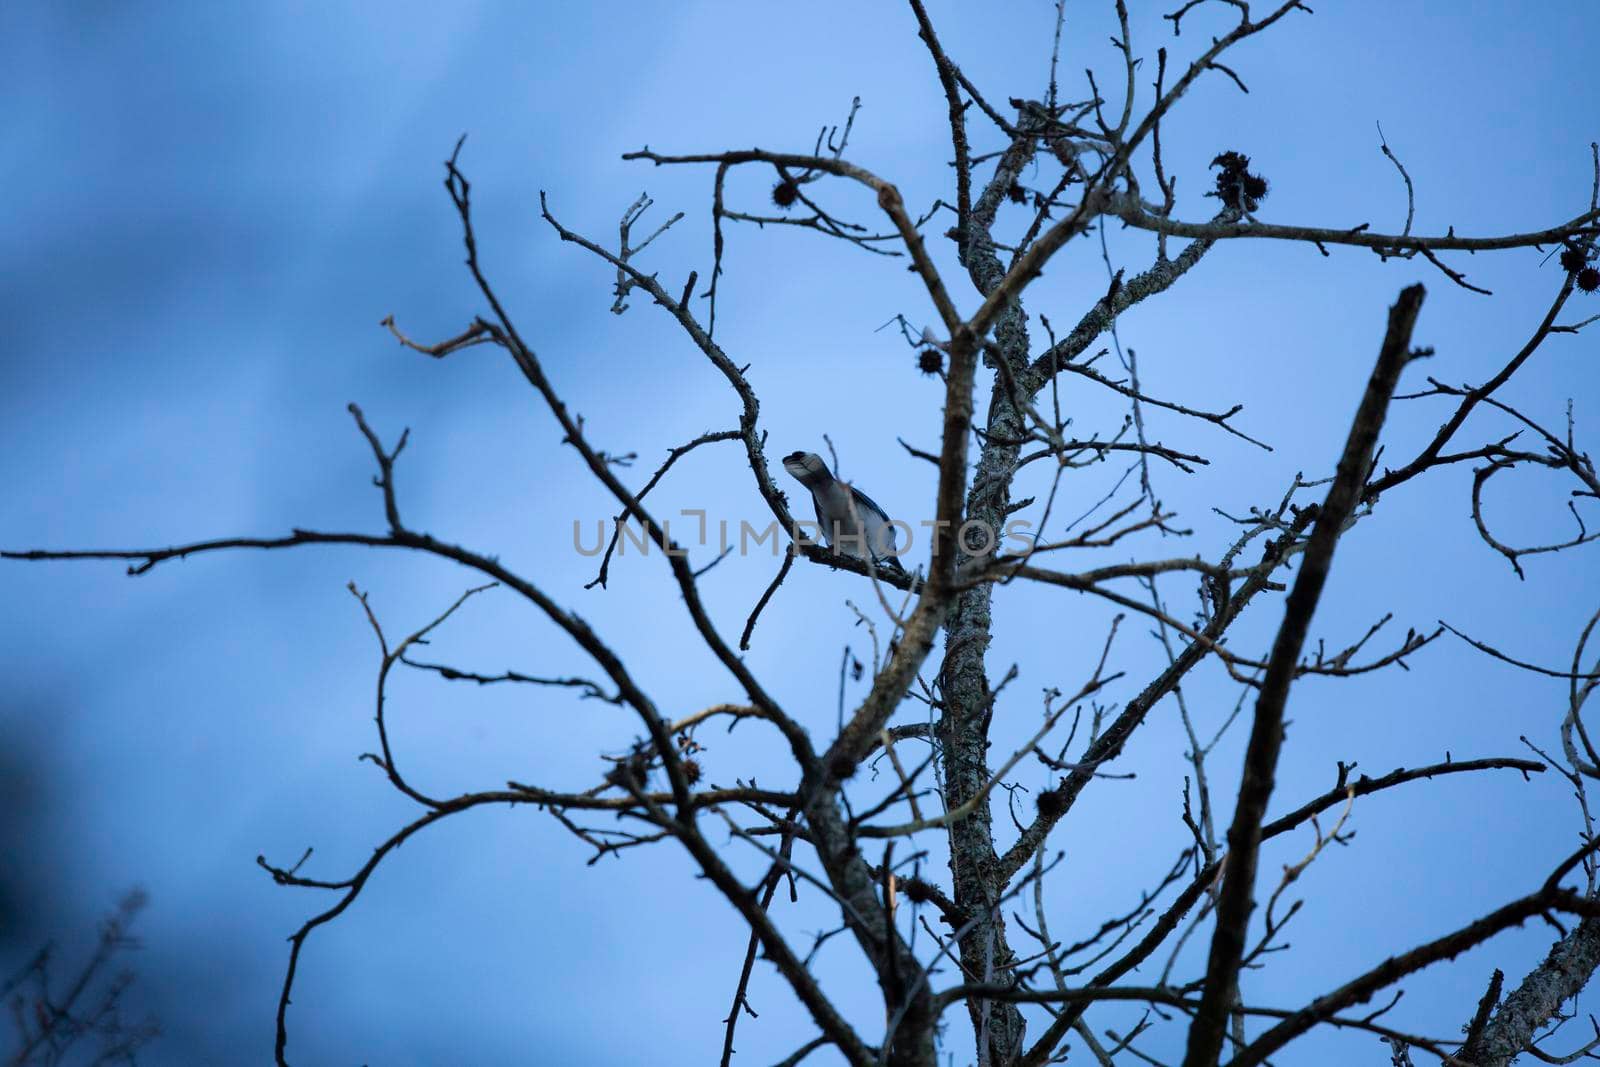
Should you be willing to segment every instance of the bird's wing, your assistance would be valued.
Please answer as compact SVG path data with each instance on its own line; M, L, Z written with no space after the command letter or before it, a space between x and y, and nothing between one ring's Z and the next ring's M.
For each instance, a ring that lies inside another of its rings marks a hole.
M886 512L869 497L864 493L852 486L851 490L858 508L863 508L877 515L879 519L886 523L890 521ZM865 521L866 515L861 517Z
M882 558L886 560L897 560L896 531L885 511L868 496L852 486L853 501L860 515L861 523L875 556L879 547L881 538Z

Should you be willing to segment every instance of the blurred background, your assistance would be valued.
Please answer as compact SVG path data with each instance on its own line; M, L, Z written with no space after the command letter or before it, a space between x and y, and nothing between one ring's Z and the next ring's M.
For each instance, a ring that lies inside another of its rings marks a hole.
M372 457L344 408L354 400L386 442L412 430L396 476L408 525L494 555L589 620L672 715L743 695L700 646L659 559L618 558L604 591L572 539L613 510L504 353L475 348L439 362L403 349L377 324L386 314L423 341L453 335L486 309L469 278L441 164L464 132L483 267L597 448L640 456L628 478L639 486L676 443L737 424L737 398L676 326L641 294L613 316L610 271L538 218L540 190L561 222L609 245L641 190L656 199L641 231L687 212L643 257L670 292L711 269L710 170L622 162L628 150L808 149L861 98L847 157L896 182L914 211L951 196L946 107L909 11L897 4L673 5L0 5L0 212L0 547L152 547L217 536L383 528ZM349 548L201 556L130 579L120 563L4 563L0 576L0 961L7 976L53 939L67 971L128 888L147 890L128 1013L162 1025L141 1063L266 1062L291 933L330 898L273 885L254 858L341 878L417 811L357 755L372 748L377 642L347 583L362 589L391 637L429 622L477 577L440 561ZM424 832L385 863L355 906L308 942L289 1014L296 1064L714 1062L747 933L670 845L598 863L545 812L476 811ZM1262 220L1399 231L1407 201L1376 124L1416 182L1416 232L1501 233L1543 229L1581 213L1591 197L1596 21L1584 0L1524 5L1367 2L1297 14L1229 55L1249 94L1219 74L1201 80L1163 127L1163 149L1185 219L1210 217L1211 157L1238 149L1273 183ZM1330 475L1398 289L1419 279L1430 289L1415 339L1439 353L1406 381L1482 382L1526 340L1562 281L1548 248L1449 259L1493 298L1461 290L1424 262L1236 241L1119 323L1148 392L1214 411L1245 404L1235 423L1274 452L1166 412L1147 411L1150 438L1211 460L1194 474L1155 467L1156 491L1193 537L1131 541L1058 567L1197 553L1215 559L1235 529L1222 515L1274 504L1295 474ZM716 335L762 396L769 457L834 442L844 474L900 518L930 515L934 472L895 443L935 448L943 395L888 320L938 321L904 264L793 229L729 229ZM1356 805L1353 846L1329 851L1301 880L1292 952L1244 980L1250 999L1287 1008L1535 886L1577 843L1579 812L1561 778L1499 772L1414 785ZM1391 610L1393 636L1443 619L1513 654L1561 668L1600 595L1595 549L1529 559L1523 581L1473 533L1465 466L1408 484L1344 540L1313 635L1339 648ZM1330 788L1337 759L1369 771L1554 746L1566 684L1518 672L1446 637L1397 672L1297 686L1274 813ZM408 672L388 690L397 759L434 795L524 781L587 789L640 730L622 710L557 690L464 687ZM1072 941L1136 902L1182 848L1183 730L1166 702L1117 766L1137 778L1096 783L1052 841L1068 855L1050 884L1053 933ZM877 613L859 578L799 565L762 616L747 661L820 741L835 728L841 656L872 656L847 600ZM1033 733L1045 688L1077 689L1100 654L1111 612L1086 597L1012 586L998 592L991 675L1020 671L997 710L996 751ZM947 49L992 101L1045 94L1054 6L930 4ZM476 671L598 675L561 634L504 590L476 597L437 636L424 658ZM1466 1021L1494 966L1520 978L1554 936L1537 925L1409 981L1392 1025L1449 1037ZM1580 445L1594 439L1598 333L1552 337L1504 395L1558 430L1572 398ZM683 459L650 499L660 512L767 521L737 445L713 444ZM1506 541L1570 537L1565 482L1521 473L1496 480L1487 499ZM814 1032L773 971L759 962L735 1063L779 1060ZM1100 240L1090 238L1058 255L1027 304L1063 333L1106 289ZM1110 3L1071 0L1060 62L1064 97L1087 97L1084 68L1119 86ZM752 728L701 736L708 779L787 786L781 750ZM719 628L734 638L777 564L764 550L727 559L701 582ZM1146 104L1158 45L1180 62L1232 22L1223 5L1189 15L1181 37L1142 3L1133 25ZM819 954L817 968L867 1035L877 1035L876 994L841 938ZM1384 437L1390 459L1415 453L1449 409L1426 399L1399 406ZM1142 619L1127 620L1112 659L1132 695L1163 657ZM1074 380L1061 393L1080 437L1122 425L1118 398ZM1125 470L1110 463L1064 480L1052 524L1088 509ZM1201 727L1215 730L1235 705L1238 688L1209 670L1185 688ZM1375 1038L1327 1035L1284 1062L1386 1062ZM1246 731L1238 725L1215 750L1211 783L1225 825ZM771 175L752 168L729 178L729 207L769 214ZM843 216L877 225L869 195L828 182L807 188ZM831 920L814 893L779 911L802 947ZM1106 247L1130 275L1150 262L1153 240L1112 227ZM1281 612L1263 600L1240 625L1235 647L1264 650ZM930 242L963 311L977 307L936 217ZM1311 847L1308 830L1271 843L1264 877ZM1515 428L1480 415L1461 439L1472 448ZM957 1011L946 1046L963 1063L973 1046ZM1093 1025L1126 1028L1130 1010L1106 1007ZM1185 613L1193 590L1175 581L1162 588ZM1181 1028L1140 1046L1170 1056ZM974 114L975 150L1000 147ZM1579 294L1564 320L1600 312ZM1017 495L1049 487L1036 468Z

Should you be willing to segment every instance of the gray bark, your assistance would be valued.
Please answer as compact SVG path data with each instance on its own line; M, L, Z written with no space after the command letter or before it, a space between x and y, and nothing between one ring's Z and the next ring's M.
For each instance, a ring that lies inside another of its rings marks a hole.
M1600 920L1587 918L1554 945L1544 961L1527 975L1519 986L1502 1002L1480 1034L1470 1039L1458 1057L1482 1067L1505 1067L1527 1049L1538 1030L1556 1016L1563 1002L1575 996L1584 986L1600 964Z
M981 793L992 774L987 758L994 699L984 659L991 639L993 584L981 583L958 594L947 614L945 656L940 679L945 710L938 728L944 759L946 804L954 809ZM985 983L1005 984L1016 961L999 904L1007 880L994 847L991 800L986 795L970 816L950 826L951 869L955 900L971 924L959 945L964 970ZM993 348L986 350L985 361L1003 360L1009 372L995 375L985 422L984 442L965 504L965 520L981 523L997 540L1004 527L1020 450L1026 426L1006 383L1020 381L1028 371L1029 339L1021 306L1013 303L995 320ZM987 297L1007 273L995 251L990 231L1000 199L1035 152L1035 140L1020 140L1005 154L960 234L961 258L976 289ZM1014 1063L1025 1050L1025 1020L1017 1004L973 999L967 1003L978 1042L978 1063L994 1067Z

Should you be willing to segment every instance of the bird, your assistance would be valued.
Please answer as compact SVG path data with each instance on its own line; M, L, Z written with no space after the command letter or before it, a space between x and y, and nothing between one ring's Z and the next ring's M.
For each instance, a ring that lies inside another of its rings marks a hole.
M895 528L886 512L869 497L848 483L839 481L817 453L796 451L782 458L784 469L810 491L816 511L817 521L828 544L838 554L858 560L876 562L894 571L905 572L897 556Z

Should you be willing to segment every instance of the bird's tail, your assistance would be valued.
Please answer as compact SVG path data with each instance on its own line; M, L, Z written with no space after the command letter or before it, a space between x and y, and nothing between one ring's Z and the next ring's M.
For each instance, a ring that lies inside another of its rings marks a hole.
M910 581L910 591L913 595L920 594L925 582L919 577L906 569L900 562L897 557L887 556L876 561L878 565Z

